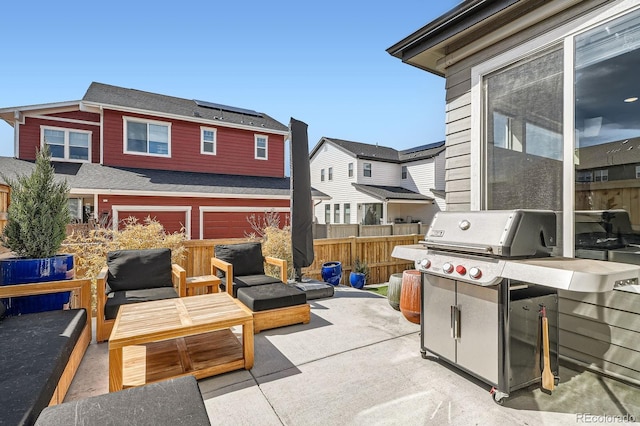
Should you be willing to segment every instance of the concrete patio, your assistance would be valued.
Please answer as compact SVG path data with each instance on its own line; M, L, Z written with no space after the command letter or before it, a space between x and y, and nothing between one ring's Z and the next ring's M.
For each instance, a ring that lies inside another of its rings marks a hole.
M250 371L242 370L202 380L199 383L212 424L237 425L371 425L400 424L407 425L442 424L465 425L555 425L585 423L618 423L622 420L640 421L640 388L592 373L564 363L560 370L561 382L551 395L544 393L536 386L516 391L501 407L495 403L489 393L489 386L437 360L423 359L420 354L419 326L406 321L400 313L392 309L385 298L369 292L339 286L333 298L311 301L312 314L310 323L265 331L255 336L255 365ZM67 401L108 392L108 344L91 343L67 395Z

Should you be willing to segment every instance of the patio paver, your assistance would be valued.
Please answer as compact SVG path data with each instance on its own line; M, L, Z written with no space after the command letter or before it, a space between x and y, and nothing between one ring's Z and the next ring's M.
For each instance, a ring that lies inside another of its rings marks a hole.
M496 405L489 394L489 386L439 361L422 359L419 350L419 326L408 322L399 312L392 309L386 299L365 291L339 287L333 298L311 301L311 323L269 330L255 336L255 365L250 371L241 370L198 381L211 421L216 424L307 425L392 424L419 425L428 424L479 425L549 424L558 425L579 423L576 413L615 416L631 415L640 420L640 389L587 371L576 371L563 365L560 372L561 382L552 395L543 394L538 387L527 388L513 393L503 406ZM108 392L107 344L91 344L67 396L67 400ZM102 368L104 375L96 374Z

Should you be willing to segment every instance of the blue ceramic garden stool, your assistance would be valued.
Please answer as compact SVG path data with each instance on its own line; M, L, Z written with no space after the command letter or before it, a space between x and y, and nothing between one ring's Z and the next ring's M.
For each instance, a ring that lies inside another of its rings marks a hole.
M326 282L334 286L338 286L342 277L342 267L341 262L335 261L327 262L322 265L321 272L322 279Z

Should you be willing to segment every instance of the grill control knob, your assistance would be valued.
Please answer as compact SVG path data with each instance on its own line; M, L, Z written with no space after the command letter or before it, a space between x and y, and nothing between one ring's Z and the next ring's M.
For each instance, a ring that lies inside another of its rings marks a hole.
M431 265L431 264L430 260L426 259L422 259L420 262L420 264L421 268L425 269L429 269Z
M476 267L472 267L469 271L469 276L474 279L479 279L482 275L482 273L480 269Z
M452 273L454 269L454 268L453 264L447 262L443 264L442 268L445 273Z
M466 273L466 269L463 265L459 265L455 267L456 271L459 275L465 275Z

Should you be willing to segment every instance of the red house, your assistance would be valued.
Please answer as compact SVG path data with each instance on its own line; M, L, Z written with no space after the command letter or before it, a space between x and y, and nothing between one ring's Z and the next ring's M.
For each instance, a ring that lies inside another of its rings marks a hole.
M0 170L7 175L30 173L37 149L47 144L50 148L57 176L66 178L71 188L70 205L75 220L81 223L93 219L116 226L127 216L156 217L169 232L178 231L183 225L189 238L222 238L243 237L250 229L246 216L272 210L288 216L290 201L290 181L285 175L285 146L289 133L288 127L263 113L199 100L185 99L93 82L81 100L0 109L0 117L13 127L16 158L0 157Z

